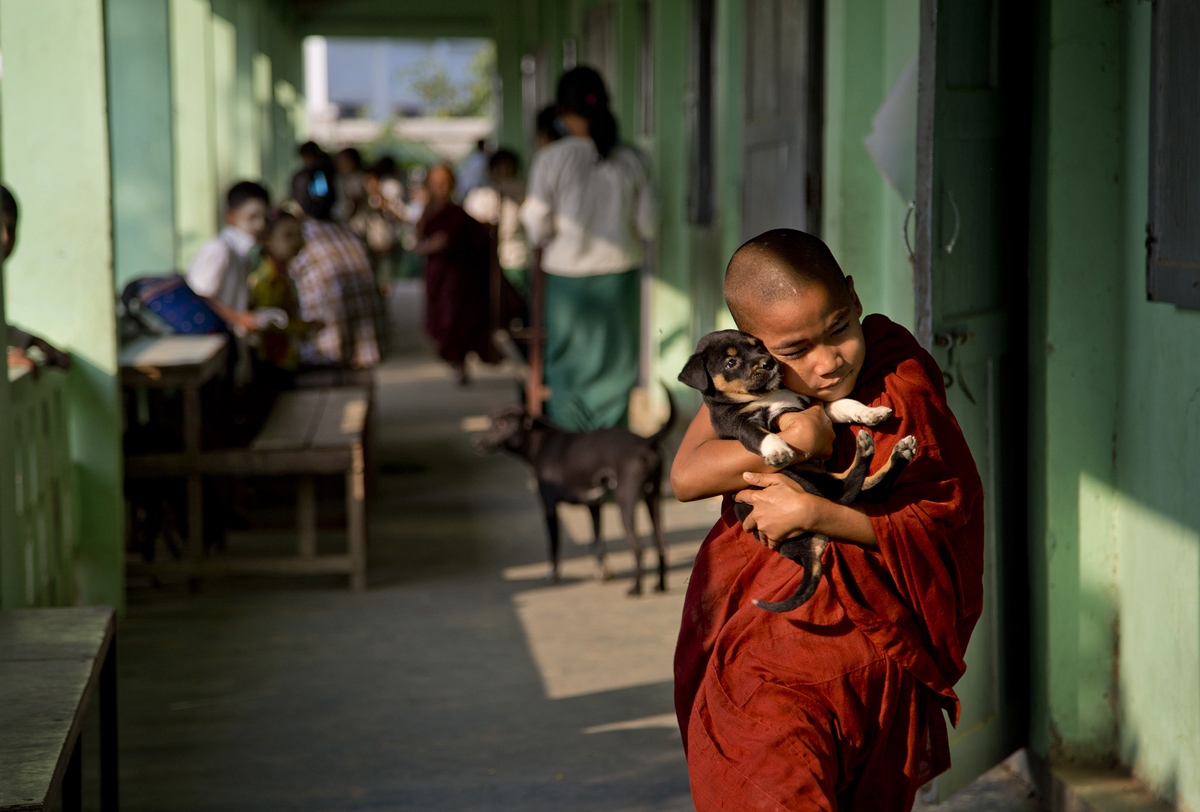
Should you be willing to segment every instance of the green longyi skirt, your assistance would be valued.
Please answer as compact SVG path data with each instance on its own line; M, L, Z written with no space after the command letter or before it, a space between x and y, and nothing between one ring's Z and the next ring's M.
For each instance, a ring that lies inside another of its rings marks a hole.
M565 277L547 273L545 280L545 303L546 341L544 379L552 393L546 407L547 417L563 430L578 432L628 425L629 396L638 378L640 322L640 271L635 269L623 272L583 277Z

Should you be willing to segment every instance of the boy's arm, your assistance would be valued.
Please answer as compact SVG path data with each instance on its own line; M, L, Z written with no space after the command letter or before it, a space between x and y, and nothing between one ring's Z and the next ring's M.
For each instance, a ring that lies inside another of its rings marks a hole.
M707 407L702 405L691 423L675 456L670 475L673 494L681 501L692 501L743 489L746 483L742 476L745 472L774 473L782 469L768 465L762 457L746 449L739 441L720 439L713 428ZM800 459L824 455L831 447L835 433L822 405L818 404L802 412L785 414L780 419L780 436L797 452Z

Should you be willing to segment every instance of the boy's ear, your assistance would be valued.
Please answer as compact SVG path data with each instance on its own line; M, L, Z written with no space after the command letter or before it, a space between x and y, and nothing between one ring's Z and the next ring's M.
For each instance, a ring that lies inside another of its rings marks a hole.
M858 315L861 319L864 310L854 286L853 276L846 275L846 281L847 289L851 299L852 304Z
M703 393L707 393L711 387L712 383L706 369L704 353L697 353L692 355L679 375L678 380L688 386L698 390Z

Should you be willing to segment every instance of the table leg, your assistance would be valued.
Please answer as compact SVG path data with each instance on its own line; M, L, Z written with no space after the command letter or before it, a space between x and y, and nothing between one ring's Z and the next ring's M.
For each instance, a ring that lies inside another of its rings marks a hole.
M61 785L61 809L65 812L79 812L82 808L82 735L76 739Z
M187 476L187 521L188 541L187 558L194 561L199 560L203 554L203 501L202 478L196 474ZM183 388L183 432L186 452L191 456L200 453L201 439L201 403L199 386L189 385Z
M312 475L299 476L297 487L298 552L301 557L308 558L314 557L317 552L316 517L316 498L315 479Z
M101 669L99 687L100 739L99 747L100 767L100 812L117 812L119 807L118 794L118 761L117 708L116 639L115 634L109 645L105 661Z
M351 563L351 585L354 590L360 592L366 590L366 539L365 506L365 469L362 443L356 443L352 448L352 462L351 469L346 475L346 499L348 519L348 544Z

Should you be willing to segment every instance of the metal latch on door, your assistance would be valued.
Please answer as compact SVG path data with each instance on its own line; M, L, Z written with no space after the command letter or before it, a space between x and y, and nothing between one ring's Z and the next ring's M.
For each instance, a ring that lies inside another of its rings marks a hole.
M956 351L957 347L965 343L971 338L971 334L963 329L938 332L934 334L934 346L948 350L946 368L941 370L944 377L944 382L947 389L951 388L957 382L959 388L971 404L976 404L976 400L967 385L962 371L961 354ZM949 371L954 368L954 375Z

